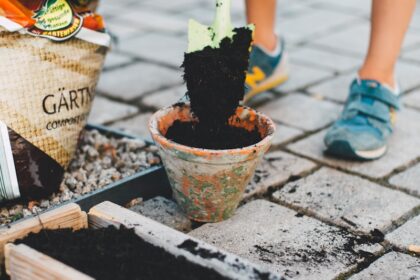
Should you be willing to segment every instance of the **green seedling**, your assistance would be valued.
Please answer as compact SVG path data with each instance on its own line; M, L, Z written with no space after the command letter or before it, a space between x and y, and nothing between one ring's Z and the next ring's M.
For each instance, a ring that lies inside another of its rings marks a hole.
M189 24L188 39L189 43L188 48L188 53L190 53L203 50L205 47L209 46L213 48L218 48L221 42L224 38L228 38L232 39L235 33L232 25L230 12L231 6L231 0L216 0L216 13L214 22L211 26L207 26L200 23L193 19L190 19ZM249 25L248 28L254 31L254 25Z

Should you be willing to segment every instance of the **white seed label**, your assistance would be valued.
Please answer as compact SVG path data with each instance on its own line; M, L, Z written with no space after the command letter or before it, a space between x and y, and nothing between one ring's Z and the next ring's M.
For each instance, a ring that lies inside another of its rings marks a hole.
M11 147L8 130L6 125L0 121L0 201L7 200L11 200L20 197L20 193L17 178L15 166Z

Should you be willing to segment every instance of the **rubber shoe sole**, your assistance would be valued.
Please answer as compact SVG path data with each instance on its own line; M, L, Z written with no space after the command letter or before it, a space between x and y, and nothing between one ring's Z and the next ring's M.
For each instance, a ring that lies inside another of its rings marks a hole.
M328 146L325 152L326 154L343 159L360 160L366 161L378 159L382 157L387 151L387 146L382 147L374 150L362 151L358 150L354 150L351 146L347 141L335 141L330 145Z

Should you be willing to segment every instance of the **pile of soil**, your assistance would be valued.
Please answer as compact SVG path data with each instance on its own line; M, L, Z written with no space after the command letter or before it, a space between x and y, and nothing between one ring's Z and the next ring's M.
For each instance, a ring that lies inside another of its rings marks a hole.
M184 79L186 83L192 112L198 118L199 122L175 122L173 126L169 128L166 137L178 143L199 148L220 149L226 149L239 148L255 144L262 139L257 130L251 131L234 127L228 125L228 120L235 112L244 96L246 71L249 64L249 51L252 40L252 31L247 28L237 28L232 39L228 38L223 39L219 48L207 47L200 51L185 54L183 66L184 70Z
M112 280L121 279L148 279L153 280L166 279L227 279L213 270L191 263L181 256L176 257L160 248L147 243L134 233L133 229L109 227L101 229L85 229L74 232L70 229L52 230L44 230L37 234L31 234L22 240L17 240L17 244L23 243L60 261L96 279L108 279Z

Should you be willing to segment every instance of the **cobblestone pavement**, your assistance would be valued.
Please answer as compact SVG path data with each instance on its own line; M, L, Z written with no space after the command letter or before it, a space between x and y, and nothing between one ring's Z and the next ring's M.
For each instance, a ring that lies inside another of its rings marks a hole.
M251 105L268 114L277 122L278 130L272 150L266 157L244 197L244 203L233 218L223 223L205 225L195 229L190 234L264 265L288 278L299 279L420 279L420 141L420 6L416 13L406 38L398 67L398 77L404 91L402 99L405 107L401 113L387 155L378 161L359 163L336 160L324 156L322 138L326 129L337 116L346 97L348 86L362 60L368 41L370 0L279 0L278 15L278 30L287 39L292 65L292 77L286 84L256 98ZM141 137L150 138L146 126L151 113L160 107L174 103L185 94L180 67L186 47L187 22L190 17L209 23L213 17L212 0L129 0L117 1L103 0L101 11L106 16L108 25L118 42L108 56L90 121L126 130ZM236 25L244 24L243 0L233 0L233 19Z

